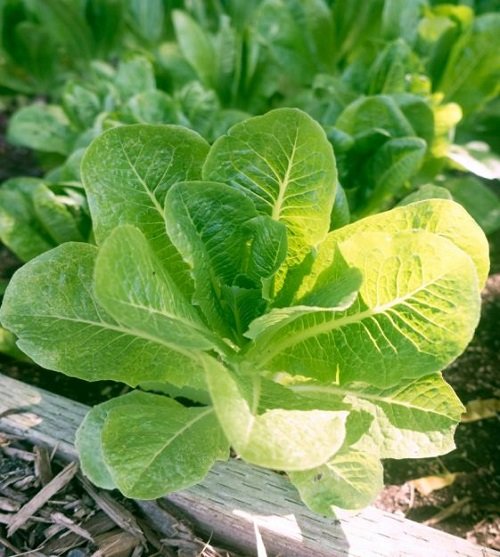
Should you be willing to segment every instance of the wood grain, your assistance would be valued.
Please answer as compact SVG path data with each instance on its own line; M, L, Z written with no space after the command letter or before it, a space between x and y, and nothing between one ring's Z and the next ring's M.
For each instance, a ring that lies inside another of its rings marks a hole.
M165 502L176 507L197 524L198 528L216 542L226 544L248 555L255 555L255 524L260 531L269 556L298 557L500 557L500 552L480 547L464 540L395 515L370 507L355 515L343 514L335 520L323 518L308 511L300 501L296 492L283 476L270 471L250 466L241 461L233 460L217 464L201 484L166 497ZM59 456L67 461L78 459L73 444L75 432L87 410L85 406L4 376L0 375L0 431L21 436L35 444L55 448Z

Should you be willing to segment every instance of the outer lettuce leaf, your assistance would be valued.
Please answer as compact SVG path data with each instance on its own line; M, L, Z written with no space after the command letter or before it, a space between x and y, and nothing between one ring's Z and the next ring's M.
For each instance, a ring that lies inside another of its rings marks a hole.
M201 481L216 461L220 459L227 459L229 455L229 447L218 424L212 407L195 407L187 408L171 399L153 394L137 393L137 397L129 398L129 404L115 406L109 410L102 431L102 454L113 481L125 496L143 499L155 499L170 492L186 488Z
M381 232L357 233L337 245L347 265L360 269L363 279L358 298L347 310L338 312L325 310L301 314L261 330L256 336L246 355L262 371L286 371L290 373L314 378L327 382L337 381L343 384L353 381L360 381L379 386L388 386L400 383L403 378L418 378L442 368L459 355L470 340L479 317L480 302L476 271L470 257L448 240L424 231L401 232L397 237Z
M202 380L196 354L186 348L168 343L159 336L153 336L150 332L122 324L109 315L97 301L91 289L98 248L83 243L66 243L34 259L19 270L14 276L5 295L0 314L1 322L19 337L18 346L40 366L91 381L106 379L121 381L133 386L146 381L167 381L178 385L189 384L199 385Z
M271 468L285 470L302 470L321 465L329 459L342 445L345 435L345 422L348 413L332 404L335 409L329 410L310 409L310 405L297 403L296 408L271 408L261 413L258 412L262 391L262 386L258 377L249 389L233 374L213 359L205 362L206 377L210 393L219 422L233 448L248 462Z
M91 408L80 425L76 433L75 445L79 453L80 465L83 473L97 486L106 489L115 489L116 485L112 478L104 459L101 440L102 431L105 421L110 410L116 407L130 405L133 400L134 405L142 404L149 405L149 399L142 396L142 392L134 391L123 396L117 397L97 405Z
M326 516L335 516L335 508L354 510L360 509L371 503L383 487L383 468L379 458L375 455L352 450L340 452L322 466L309 470L288 473L291 481L299 491L301 497L307 506L313 511Z
M414 230L426 230L448 239L470 256L476 267L480 288L485 283L489 270L489 246L483 232L461 205L445 199L433 199L414 203L362 219L329 234L326 240L320 245L311 268L303 279L295 300L299 300L312 289L322 272L331 265L335 252L334 245L359 232L381 231L396 234L400 232Z
M318 396L343 397L343 401L352 408L347 425L347 434L345 447L350 446L355 450L377 455L381 458L418 458L435 456L446 453L455 448L453 436L457 424L464 409L453 390L437 372L415 380L411 380L386 388L375 387L360 382L343 385L324 385L311 383L297 384L290 387L295 394L303 396Z
M87 150L82 162L82 178L87 194L97 243L101 244L116 226L122 224L131 224L139 228L150 242L153 248L180 288L187 294L190 290L191 283L186 268L177 251L169 240L166 233L163 206L167 190L178 181L201 178L201 168L208 150L208 144L195 132L176 126L161 126L137 125L120 127L109 130L98 137Z
M95 295L100 305L122 325L172 346L174 350L178 348L182 350L212 350L219 341L204 324L193 306L186 300L153 251L143 234L136 228L129 225L125 225L116 228L105 241L98 253L94 275L95 279L94 287Z

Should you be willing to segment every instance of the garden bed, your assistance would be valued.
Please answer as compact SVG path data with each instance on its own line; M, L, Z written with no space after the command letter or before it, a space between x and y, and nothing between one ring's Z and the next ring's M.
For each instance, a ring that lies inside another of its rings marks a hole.
M463 537L475 543L495 549L500 548L500 519L498 515L500 495L498 464L500 460L500 450L497 442L498 418L491 416L461 424L456 435L457 449L443 457L430 459L386 461L385 487L375 504L380 509L421 522L425 522L454 535ZM494 401L499 398L500 388L497 371L500 364L500 350L497 326L500 319L500 274L491 276L484 291L482 318L474 339L465 354L446 370L445 375L465 404L475 401ZM51 371L43 370L32 364L0 357L0 370L8 375L87 405L92 405L127 391L126 386L112 382L86 383ZM443 489L435 489L424 495L415 486L414 480L430 476L454 480ZM7 279L19 263L4 248L0 257L2 275Z
M283 477L272 472L250 466L238 460L232 460L228 463L218 464L201 484L167 497L166 501L180 510L196 524L198 532L210 538L215 543L221 543L247 555L255 554L255 526L257 526L269 554L303 557L342 556L364 557L368 555L385 556L438 556L491 557L500 555L497 551L484 548L448 534L408 520L401 515L393 514L371 507L358 514L343 514L335 519L325 519L308 511L299 500L296 493ZM36 445L52 448L62 460L68 462L76 459L76 453L72 443L75 431L86 410L86 406L0 375L0 431L18 436Z

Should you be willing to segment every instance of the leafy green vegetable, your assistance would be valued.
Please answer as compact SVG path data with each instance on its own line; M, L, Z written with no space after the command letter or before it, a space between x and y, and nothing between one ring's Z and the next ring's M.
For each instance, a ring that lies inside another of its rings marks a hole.
M63 111L57 106L32 105L18 111L12 118L10 122L7 136L10 142L26 146L40 151L57 153L63 155L69 155L72 151L75 138L75 135L69 127L69 123Z
M8 247L22 260L27 261L61 243L69 241L84 241L88 238L89 230L88 216L83 200L73 188L48 184L41 180L33 178L13 178L3 183L0 189L0 239Z
M264 116L252 118L234 126L227 134L214 143L203 169L203 178L224 182L250 195L259 213L269 215L272 219L286 224L288 237L288 255L284 265L288 267L298 264L309 250L323 240L327 232L335 193L336 177L335 163L332 150L325 138L323 130L305 114L293 109L283 109L270 112Z
M89 201L97 247L79 242L67 242L33 259L17 272L7 288L0 313L1 324L19 338L18 346L39 365L88 380L113 379L137 388L133 393L93 408L77 433L85 473L101 487L118 487L126 496L150 499L201 481L216 460L227 458L229 446L251 463L287 472L308 506L326 515L338 508L357 509L371 502L381 484L381 458L436 455L451 450L462 407L452 389L444 381L439 371L465 350L480 316L480 290L488 272L488 245L482 231L461 206L448 199L423 199L328 231L338 196L335 157L323 128L298 109L282 108L236 124L210 147L197 133L178 126L138 125L114 127L95 139L83 157L81 173ZM400 130L380 148L407 142L408 121L394 102L374 101ZM171 397L194 395L197 405L185 406ZM347 134L357 137L365 132L356 123L345 125Z

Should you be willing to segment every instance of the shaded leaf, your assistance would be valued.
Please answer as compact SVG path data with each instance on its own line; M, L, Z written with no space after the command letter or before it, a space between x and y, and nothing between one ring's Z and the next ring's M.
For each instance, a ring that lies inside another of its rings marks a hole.
M143 499L155 499L168 493L189 487L201 481L216 461L228 457L228 445L215 417L213 407L186 408L171 399L159 395L140 393L142 400L136 405L136 398L129 398L130 404L111 407L106 418L102 432L102 448L104 460L113 480L125 496Z

